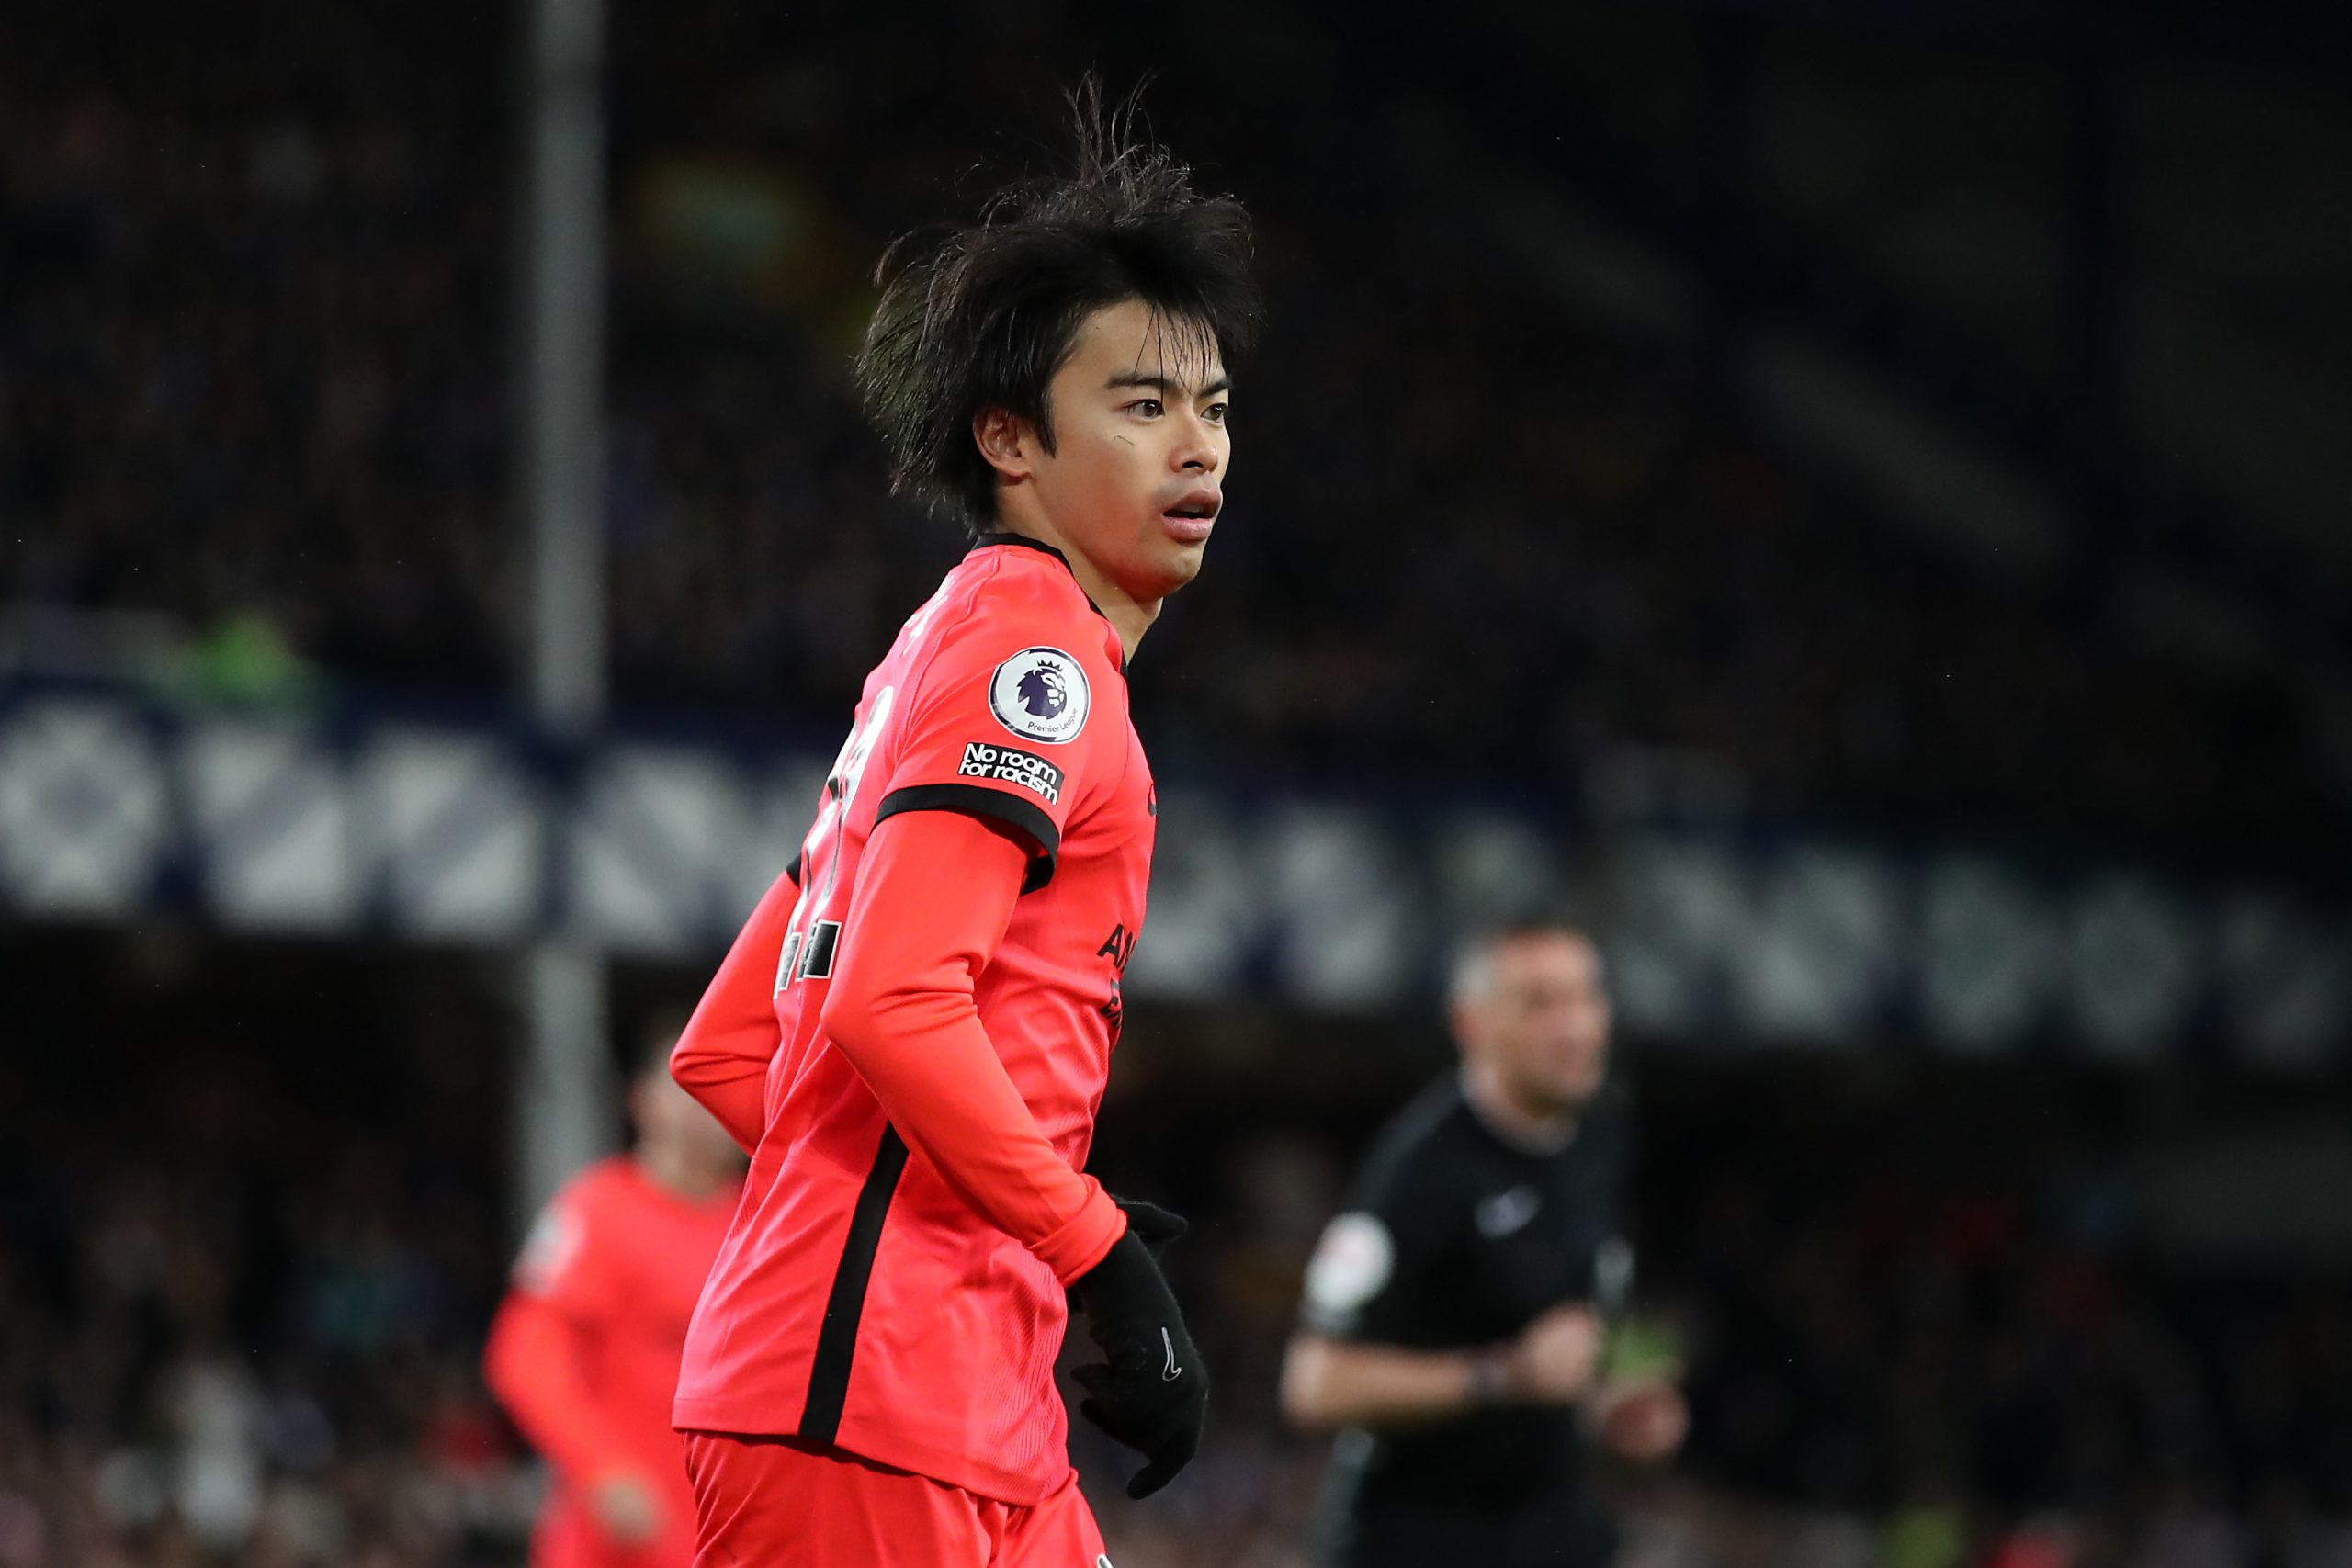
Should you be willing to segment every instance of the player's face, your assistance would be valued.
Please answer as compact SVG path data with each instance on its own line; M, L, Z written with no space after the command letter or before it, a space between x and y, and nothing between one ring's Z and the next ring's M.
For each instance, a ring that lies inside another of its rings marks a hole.
M1598 1092L1606 1072L1611 1015L1600 956L1590 942L1566 932L1543 932L1505 942L1492 954L1485 994L1461 1005L1456 1022L1464 1046L1486 1061L1517 1100L1532 1106L1565 1110L1582 1105Z
M1214 344L1131 300L1096 311L1080 323L1070 354L1050 383L1049 408L1056 450L1034 454L1036 499L1063 541L1138 603L1159 601L1197 574L1222 502L1222 485L1230 457L1229 379Z

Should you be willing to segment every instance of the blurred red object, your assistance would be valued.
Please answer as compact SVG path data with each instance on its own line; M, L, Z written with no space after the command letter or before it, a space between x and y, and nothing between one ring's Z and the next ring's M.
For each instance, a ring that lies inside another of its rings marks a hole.
M1605 1396L1599 1419L1604 1441L1612 1452L1637 1462L1651 1463L1670 1459L1688 1437L1690 1421L1687 1405L1679 1391L1670 1383L1660 1382L1636 1384Z
M2072 1532L2063 1527L2041 1524L2025 1526L2000 1542L1986 1559L1984 1568L2072 1568L2075 1559Z

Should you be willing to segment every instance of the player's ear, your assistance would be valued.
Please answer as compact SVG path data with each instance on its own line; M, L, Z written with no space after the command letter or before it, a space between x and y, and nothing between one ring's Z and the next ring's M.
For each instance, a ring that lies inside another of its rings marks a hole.
M1463 997L1449 1000L1447 1010L1450 1030L1461 1054L1466 1059L1475 1054L1481 1032L1478 1010L1475 1003Z
M979 452L1003 480L1017 481L1033 476L1037 443L1027 423L1004 408L991 407L979 412L973 419L973 434Z

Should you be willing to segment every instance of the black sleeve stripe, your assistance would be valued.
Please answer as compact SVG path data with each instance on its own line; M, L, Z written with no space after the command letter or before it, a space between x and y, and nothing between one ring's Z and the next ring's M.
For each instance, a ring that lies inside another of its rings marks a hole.
M797 887L804 886L802 855L797 853L786 871L786 874Z
M1060 832L1043 807L1003 791L970 784L950 783L900 788L885 796L876 809L876 823L899 813L916 810L948 810L993 818L1020 829L1036 845L1040 853L1050 857L1057 852Z
M1039 857L1032 863L1020 891L1026 895L1051 881L1059 842L1059 830L1041 807L1003 792L974 784L951 783L903 787L886 795L876 809L876 824L894 815L915 810L948 810L1002 822L1026 835L1037 848Z

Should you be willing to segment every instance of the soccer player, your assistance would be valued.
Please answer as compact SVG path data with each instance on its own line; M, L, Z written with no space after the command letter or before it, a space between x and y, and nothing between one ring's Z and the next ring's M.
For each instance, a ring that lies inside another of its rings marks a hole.
M699 1563L771 1568L1097 1568L1104 1549L1072 1469L1052 1368L1073 1307L1106 1359L1079 1369L1083 1415L1144 1457L1131 1496L1164 1486L1196 1450L1208 1380L1152 1250L1182 1226L1172 1215L1113 1200L1083 1168L1122 1015L1120 981L1141 928L1157 808L1152 775L1129 716L1125 669L1166 598L1194 577L1219 512L1230 449L1227 356L1249 342L1258 315L1242 209L1193 192L1187 170L1082 105L1077 172L1009 188L973 223L900 242L882 262L882 295L857 367L866 404L893 457L895 488L967 523L973 544L872 671L798 856L752 912L673 1055L673 1071L752 1153L749 1190L693 1320L675 1407L700 1509Z
M1661 1460L1678 1447L1688 1421L1679 1392L1661 1379L1604 1376L1601 1313L1619 1304L1630 1283L1631 1256L1618 1234L1624 1107L1606 1087L1610 1010L1599 953L1584 931L1566 924L1533 923L1490 931L1464 949L1453 979L1450 1018L1463 1062L1385 1129L1359 1177L1348 1209L1329 1224L1308 1271L1303 1322L1283 1370L1282 1404L1297 1424L1342 1432L1335 1450L1328 1561L1338 1568L1420 1568L1441 1562L1552 1568L1601 1568L1614 1557L1613 1532L1586 1486L1580 1406L1597 1416L1605 1442L1634 1459Z
M694 1501L670 1410L686 1325L741 1192L743 1157L723 1128L671 1081L665 1065L676 1031L657 1033L629 1088L629 1109L639 1134L634 1153L597 1162L569 1182L539 1216L518 1258L512 1289L494 1319L485 1356L485 1377L515 1422L555 1470L555 1483L534 1535L533 1568L686 1568L694 1555Z

